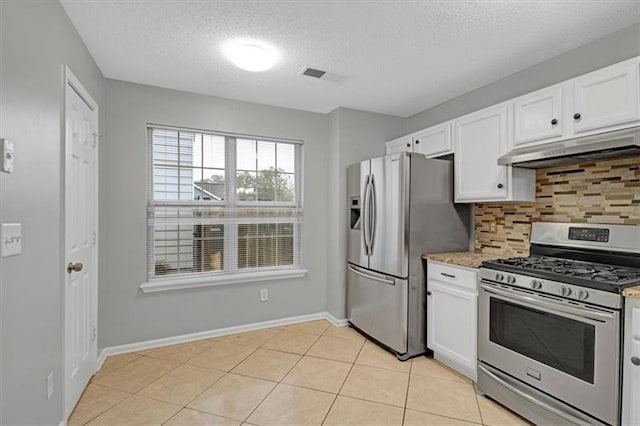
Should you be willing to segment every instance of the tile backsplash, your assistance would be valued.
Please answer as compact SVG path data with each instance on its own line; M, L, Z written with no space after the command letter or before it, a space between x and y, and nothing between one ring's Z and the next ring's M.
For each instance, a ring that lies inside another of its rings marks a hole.
M585 223L624 224L640 225L640 156L631 158L594 162L536 170L536 201L531 203L480 203L475 205L475 250L484 253L517 256L528 255L528 251L531 223L540 221ZM496 227L492 233L492 223Z

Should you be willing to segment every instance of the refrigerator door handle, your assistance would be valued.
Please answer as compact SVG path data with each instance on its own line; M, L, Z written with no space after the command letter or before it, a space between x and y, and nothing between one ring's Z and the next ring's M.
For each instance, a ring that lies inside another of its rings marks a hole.
M371 255L373 255L376 236L377 218L377 201L375 181L375 175L372 174L370 179L371 193L371 201L370 199L371 207L371 214L372 218L370 238L370 246L369 250Z
M361 216L363 244L364 244L365 255L370 256L369 239L369 225L370 219L368 214L369 212L369 193L370 175L366 175L366 181L363 198L362 212Z
M395 285L395 281L394 280L390 280L379 276L378 274L374 275L360 270L349 264L348 269L355 274L361 276L365 278L384 283L390 285Z
M365 252L367 256L371 256L372 249L372 245L371 224L372 217L371 216L371 206L372 188L371 183L373 179L373 175L367 175L367 183L365 187L364 194L365 201L364 210L364 217L367 222L363 223L364 230L364 234Z

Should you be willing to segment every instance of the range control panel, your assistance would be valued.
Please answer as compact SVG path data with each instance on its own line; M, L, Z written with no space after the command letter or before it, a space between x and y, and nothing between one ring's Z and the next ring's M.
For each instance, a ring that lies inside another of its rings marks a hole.
M583 241L602 242L606 243L609 242L609 238L610 230L606 228L597 228L575 227L570 227L568 236L569 240Z

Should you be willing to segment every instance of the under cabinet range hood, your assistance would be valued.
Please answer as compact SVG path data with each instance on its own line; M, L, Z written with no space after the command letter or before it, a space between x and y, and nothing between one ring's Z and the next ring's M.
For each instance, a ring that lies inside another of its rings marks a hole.
M640 126L629 129L576 138L527 148L515 149L498 159L498 164L525 168L536 169L591 161L606 160L627 157L640 156Z

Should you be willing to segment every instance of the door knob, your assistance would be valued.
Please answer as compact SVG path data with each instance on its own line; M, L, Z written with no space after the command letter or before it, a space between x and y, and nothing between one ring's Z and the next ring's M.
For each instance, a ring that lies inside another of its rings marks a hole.
M497 186L498 189L501 189L505 186L501 183L499 183Z
M554 119L551 120L551 125L555 125L553 126L557 125L558 121L558 120L554 118Z
M636 366L640 366L640 358L635 356L631 358L631 362Z
M579 120L581 118L581 114L579 113L575 113L573 116L574 120Z
M83 264L81 263L69 263L66 269L69 274L70 274L73 272L78 272L82 271L83 267Z

